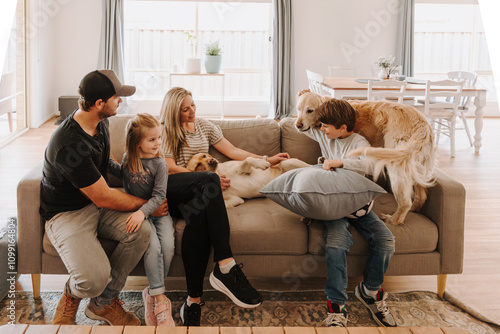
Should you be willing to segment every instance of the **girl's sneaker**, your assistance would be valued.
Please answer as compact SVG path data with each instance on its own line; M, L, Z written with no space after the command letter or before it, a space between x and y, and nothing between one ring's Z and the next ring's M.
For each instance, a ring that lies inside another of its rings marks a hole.
M146 325L149 326L156 326L157 324L157 320L154 312L155 304L154 297L152 297L149 293L149 287L146 287L143 291L142 293L143 301L145 308L145 312L144 316Z
M155 304L154 312L155 316L156 316L157 326L162 326L175 327L175 324L171 313L171 302L168 298L164 301Z

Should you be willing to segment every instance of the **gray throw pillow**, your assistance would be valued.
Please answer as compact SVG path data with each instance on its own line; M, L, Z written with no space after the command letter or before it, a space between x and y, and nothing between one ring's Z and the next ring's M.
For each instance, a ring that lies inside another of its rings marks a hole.
M331 171L324 170L321 165L292 170L282 174L259 191L268 198L295 213L308 218L323 220L330 220L342 218L354 212L386 191L374 182L355 172L341 168Z

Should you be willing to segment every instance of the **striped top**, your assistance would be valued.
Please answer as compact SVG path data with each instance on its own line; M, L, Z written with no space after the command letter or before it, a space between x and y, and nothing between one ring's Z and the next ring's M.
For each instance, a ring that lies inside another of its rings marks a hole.
M190 132L184 129L182 129L186 136L187 145L185 145L180 148L178 156L174 156L166 147L163 147L163 153L165 158L174 158L178 166L186 167L189 160L192 156L198 153L208 153L209 147L220 142L223 138L222 131L219 126L215 125L209 121L202 118L195 118L195 132Z

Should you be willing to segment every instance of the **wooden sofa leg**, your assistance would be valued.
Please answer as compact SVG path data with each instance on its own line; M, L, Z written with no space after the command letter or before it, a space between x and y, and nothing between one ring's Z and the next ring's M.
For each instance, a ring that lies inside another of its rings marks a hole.
M445 274L441 274L437 276L437 293L440 298L443 298L444 296L445 291L446 287L447 275Z
M40 298L41 279L41 274L32 274L32 280L33 294L34 298Z

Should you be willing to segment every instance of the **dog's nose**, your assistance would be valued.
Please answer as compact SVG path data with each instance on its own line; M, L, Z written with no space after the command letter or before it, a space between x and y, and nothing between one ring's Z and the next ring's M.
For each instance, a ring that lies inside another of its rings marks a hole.
M303 124L297 121L295 124L295 126L299 129L301 129L303 126Z

